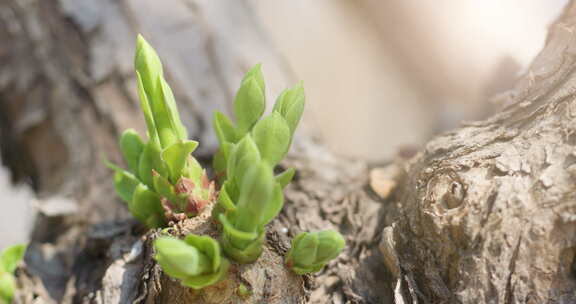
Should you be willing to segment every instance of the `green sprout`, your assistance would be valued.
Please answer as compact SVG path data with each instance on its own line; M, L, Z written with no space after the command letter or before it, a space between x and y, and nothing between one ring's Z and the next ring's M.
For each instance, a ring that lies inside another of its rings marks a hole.
M188 234L184 241L170 237L161 237L155 240L154 244L156 252L155 258L161 266L165 273L174 278L181 280L182 285L195 289L199 289L217 283L225 277L229 267L229 262L221 256L220 247L217 241L207 236L200 236L192 234Z
M148 142L144 142L136 131L128 129L120 137L120 149L129 169L123 169L111 163L106 164L115 171L114 184L118 195L126 202L133 216L151 228L164 227L169 223L197 215L208 204L216 202L211 215L221 229L219 242L210 237L188 234L183 241L172 237L161 237L155 240L156 259L166 274L181 281L184 286L199 289L217 283L226 276L230 264L223 254L239 263L252 263L262 254L267 225L280 213L284 203L283 190L294 177L295 170L291 168L275 175L276 167L288 153L295 131L303 113L305 100L302 83L282 92L277 99L271 113L265 116L265 85L259 64L248 71L242 81L234 102L235 123L219 111L215 113L213 123L220 146L212 164L221 188L217 193L215 183L209 181L205 171L191 155L199 143L187 139L187 132L180 119L173 94L164 78L161 62L155 51L142 37L138 36L135 62L138 91L147 127ZM333 230L321 232L300 234L293 241L293 246L286 258L287 265L298 275L317 271L342 251L344 244L342 236ZM0 273L0 292L12 282ZM249 296L250 291L241 285L238 293Z
M128 204L128 208L135 218L152 228L165 226L169 221L178 221L198 214L205 206L216 198L215 184L208 181L206 173L191 154L198 147L198 142L187 139L186 129L181 122L172 91L164 79L162 65L158 56L152 47L139 35L137 41L135 64L139 96L147 127L148 141L144 143L137 132L131 129L125 131L120 137L120 146L122 154L128 166L128 171L111 164L107 164L115 171L114 182L117 193Z
M325 230L317 232L303 232L296 236L292 241L292 246L286 257L286 265L297 274L302 274L318 272L331 260L338 256L345 246L345 241L342 236L338 232L331 230Z
M19 263L23 259L26 249L26 245L15 245L5 249L5 250L0 253L0 304L11 303L16 289L16 281L14 275L14 273Z
M259 64L255 65L243 78L234 103L234 110L236 117L236 126L224 115L218 112L214 115L214 125L220 145L220 149L214 160L214 167L222 183L216 207L213 211L213 215L223 226L222 246L225 252L239 263L253 262L260 256L265 233L265 226L276 217L282 208L284 201L282 189L292 180L295 170L289 169L274 177L274 168L287 154L296 128L300 120L304 106L304 91L301 83L292 89L285 90L278 98L271 114L262 118L265 106L264 82Z

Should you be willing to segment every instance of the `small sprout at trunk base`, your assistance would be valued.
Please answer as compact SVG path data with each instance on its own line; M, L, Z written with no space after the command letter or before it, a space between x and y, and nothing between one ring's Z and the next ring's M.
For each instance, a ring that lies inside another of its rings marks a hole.
M286 257L286 264L291 270L300 275L310 273L318 272L331 260L337 257L341 252L345 246L345 240L338 232L331 230L326 230L317 232L303 232L296 236L292 241L292 246Z
M155 257L165 273L171 277L180 280L182 285L196 289L200 289L218 282L225 278L230 264L227 259L223 258L221 255L220 247L217 241L207 236L200 236L189 233L183 241L172 237L160 237L154 243L156 253Z

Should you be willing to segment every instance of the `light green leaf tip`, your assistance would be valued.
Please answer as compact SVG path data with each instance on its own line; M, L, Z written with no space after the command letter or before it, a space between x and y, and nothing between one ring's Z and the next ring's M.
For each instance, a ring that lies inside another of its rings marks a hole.
M7 248L3 250L0 254L0 270L5 272L12 273L17 269L18 264L23 258L26 251L26 245L18 244L19 245L14 245Z

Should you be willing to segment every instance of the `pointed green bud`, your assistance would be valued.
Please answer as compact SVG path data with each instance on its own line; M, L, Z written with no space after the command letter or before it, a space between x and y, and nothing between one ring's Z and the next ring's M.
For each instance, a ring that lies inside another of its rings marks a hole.
M262 92L265 92L265 82L263 76L261 65L261 63L257 64L253 67L245 74L241 83L244 84L247 80L252 78L256 80L258 84L258 85L262 90Z
M23 259L26 250L26 246L22 244L17 244L19 245L14 245L7 248L3 250L0 254L0 272L4 271L11 274L15 271L17 267L19 262Z
M133 129L128 129L122 133L119 144L123 156L128 165L128 167L132 173L137 174L138 170L138 165L140 157L144 147L144 145L138 133Z
M303 274L316 272L320 270L331 260L337 257L345 247L345 240L338 232L331 230L326 230L317 232L304 232L296 236L292 241L292 247L289 251L286 257L286 264L297 274Z
M135 58L135 66L136 70L140 75L142 83L148 98L155 98L158 84L157 79L163 74L161 62L156 52L144 38L138 34Z
M239 187L243 180L243 178L249 168L253 166L255 163L260 162L260 153L256 144L249 133L241 141L233 147L228 160L227 169L227 177L233 181ZM234 196L233 199L237 199Z
M228 261L221 256L219 244L213 239L207 236L200 236L189 234L184 241L170 237L161 237L154 242L156 253L155 258L162 268L164 272L170 276L181 280L183 285L196 289L199 289L214 284L223 279L226 275L229 265Z
M252 135L263 159L273 166L279 163L284 157L288 151L291 141L290 137L291 137L290 129L285 120L277 111L257 122L252 131Z
M281 114L286 120L290 128L292 134L294 133L303 113L304 109L305 100L304 89L301 81L294 88L283 91L279 97L278 97L273 109L273 111Z
M234 104L234 112L236 116L239 134L241 136L248 132L265 111L265 92L264 83L260 67L260 65L257 65L246 74L237 93Z

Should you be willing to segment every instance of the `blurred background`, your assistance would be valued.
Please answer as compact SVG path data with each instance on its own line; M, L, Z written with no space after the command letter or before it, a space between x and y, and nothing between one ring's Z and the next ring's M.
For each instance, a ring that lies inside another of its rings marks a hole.
M530 62L543 46L548 25L559 15L567 0L407 0L389 1L367 0L296 0L288 1L248 0L256 20L262 24L263 32L287 61L288 67L297 78L304 81L307 95L307 107L304 119L309 131L322 140L334 153L378 163L391 158L403 147L419 147L435 134L458 126L461 121L482 119L499 107L499 96L511 88L517 76L527 71ZM11 185L9 171L0 165L0 249L12 243L25 241L33 222L34 196L26 184ZM279 85L271 83L270 97L277 95ZM238 44L250 43L237 36ZM266 75L266 61L262 64Z

